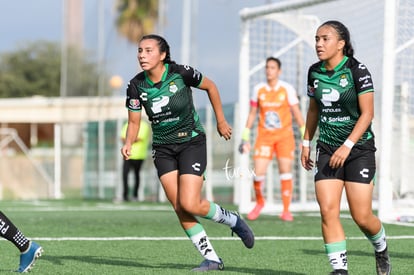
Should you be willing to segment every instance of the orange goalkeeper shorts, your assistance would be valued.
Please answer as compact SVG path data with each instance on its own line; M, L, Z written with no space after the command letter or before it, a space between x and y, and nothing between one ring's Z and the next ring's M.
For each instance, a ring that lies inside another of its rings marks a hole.
M278 158L283 158L294 159L295 143L293 132L291 135L285 135L280 137L276 136L271 136L263 137L259 136L257 137L254 149L254 159L261 158L272 159L274 155Z

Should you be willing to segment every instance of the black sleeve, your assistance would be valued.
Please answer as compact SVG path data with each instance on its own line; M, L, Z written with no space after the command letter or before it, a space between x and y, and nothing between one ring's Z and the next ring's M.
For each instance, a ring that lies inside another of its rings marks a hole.
M311 65L308 70L307 81L307 95L310 97L314 97L315 95L315 90L317 87L317 79L313 78L312 77L312 73L315 69L319 63Z
M131 80L128 84L126 92L127 96L126 97L126 108L131 111L141 111L142 107L141 104L138 90L135 83L134 84L134 80Z
M175 70L183 77L184 83L188 86L194 87L198 87L201 84L203 76L202 75L199 71L187 65L182 65L174 64L175 66Z
M374 91L374 87L373 82L371 75L369 71L365 65L359 62L355 62L357 63L352 66L352 72L354 80L355 89L357 94L360 94Z

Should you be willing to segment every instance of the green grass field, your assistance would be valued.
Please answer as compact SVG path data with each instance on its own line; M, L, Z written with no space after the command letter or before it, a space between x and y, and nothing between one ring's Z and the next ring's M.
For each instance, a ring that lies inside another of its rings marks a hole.
M190 270L203 260L182 230L174 213L168 204L149 203L133 203L115 204L109 201L69 200L47 201L0 201L0 208L26 236L40 243L44 249L43 255L37 262L31 273L38 274L190 274ZM295 222L287 223L282 222L275 216L263 215L254 222L247 221L257 236L253 250L246 249L237 237L231 237L229 227L206 220L201 220L217 253L224 260L225 270L221 272L209 272L209 274L272 274L290 275L309 274L329 274L330 268L324 250L320 230L320 221L318 213L295 213ZM389 224L385 224L394 274L414 274L414 232L413 227ZM348 238L348 257L350 274L375 274L373 248L350 219L348 214L344 213L343 222ZM1 244L0 274L5 274L17 269L20 252L10 243L3 240ZM236 207L226 205L230 210Z

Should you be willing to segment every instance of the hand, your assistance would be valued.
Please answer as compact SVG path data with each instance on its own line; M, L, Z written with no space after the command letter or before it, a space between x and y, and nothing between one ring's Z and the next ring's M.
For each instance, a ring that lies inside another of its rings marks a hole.
M247 141L242 140L240 144L238 149L241 154L246 153L248 153L250 151L251 147L250 148L250 143Z
M244 145L244 142L242 141L239 146L238 149L239 153L243 154L244 152L244 147L243 149Z
M301 163L304 169L306 169L308 171L312 169L313 167L313 161L314 160L310 159L310 147L308 147L302 146L301 159Z
M217 123L217 130L220 136L227 140L231 139L232 132L232 128L230 126L227 122L228 121L224 120Z
M351 151L351 149L344 145L341 145L333 154L330 159L329 164L330 167L334 169L336 169L342 167L344 167L343 166Z
M128 160L131 154L131 146L125 145L121 148L121 153L125 160Z

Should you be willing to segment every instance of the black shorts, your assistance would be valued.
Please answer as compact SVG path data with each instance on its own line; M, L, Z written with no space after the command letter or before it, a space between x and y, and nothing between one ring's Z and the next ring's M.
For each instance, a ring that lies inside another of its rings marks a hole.
M190 174L201 176L205 171L207 163L206 146L206 137L204 134L200 134L187 142L174 144L154 144L152 152L153 160L159 177L169 172L178 170L179 175Z
M329 166L329 162L332 155L338 147L331 146L318 141L316 148L316 168L314 179L316 181L328 179L337 179L345 181L349 181L368 184L373 180L376 172L375 150L376 151L374 140L372 139L366 142L362 145L355 145L352 149L350 154L346 160L343 167L336 169L334 169Z

